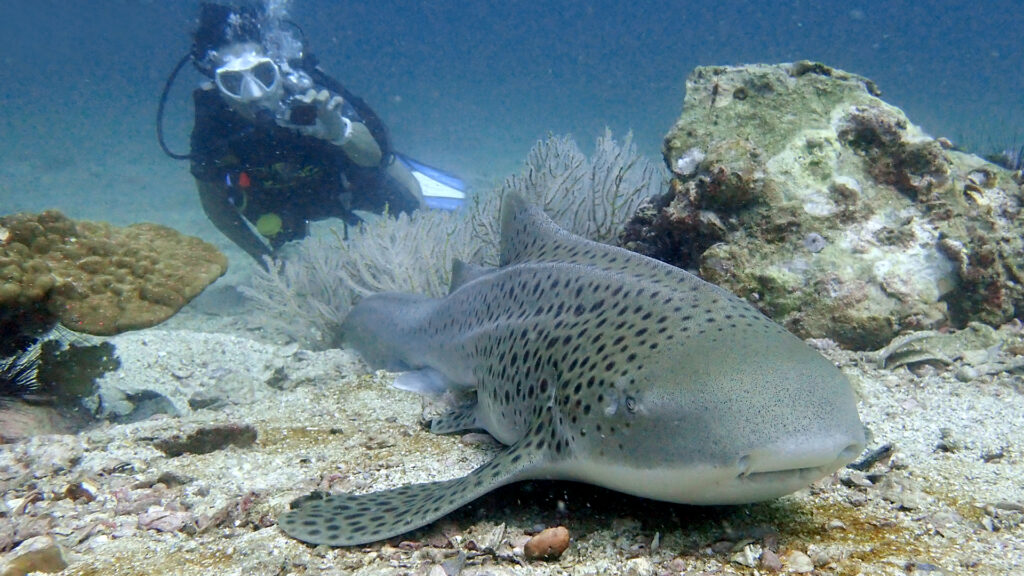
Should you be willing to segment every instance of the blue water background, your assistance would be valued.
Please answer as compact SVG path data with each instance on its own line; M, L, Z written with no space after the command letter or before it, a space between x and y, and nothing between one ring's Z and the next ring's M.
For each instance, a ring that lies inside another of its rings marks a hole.
M303 27L324 68L373 105L390 126L397 147L423 161L461 174L478 187L494 184L517 169L533 142L550 134L572 133L586 149L607 125L619 136L631 129L642 152L657 157L663 135L681 111L686 75L697 65L815 60L874 79L887 99L934 136L943 135L983 153L1024 141L1024 2L1018 1L748 1L496 1L344 2L294 0L290 16ZM188 48L199 2L6 0L0 6L2 112L0 116L0 213L58 207L73 216L118 222L159 221L228 246L202 215L187 164L164 157L155 141L154 123L157 100L168 73ZM172 90L166 124L171 148L185 152L191 120L190 91L201 78L188 69Z

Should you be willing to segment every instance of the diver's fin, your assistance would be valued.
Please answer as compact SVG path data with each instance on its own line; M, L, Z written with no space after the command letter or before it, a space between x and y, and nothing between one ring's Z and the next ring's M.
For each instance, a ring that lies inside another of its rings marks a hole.
M428 208L447 210L456 210L462 207L466 199L467 184L459 178L451 174L424 164L402 154L395 153L395 157L406 165L420 185L424 201Z
M466 476L450 480L402 486L394 489L360 495L342 494L323 496L310 495L292 502L292 509L279 518L279 527L291 537L315 545L345 546L364 544L392 537L420 528L501 486L526 477L526 473L541 459L542 453L535 448L523 450L521 442L498 455Z

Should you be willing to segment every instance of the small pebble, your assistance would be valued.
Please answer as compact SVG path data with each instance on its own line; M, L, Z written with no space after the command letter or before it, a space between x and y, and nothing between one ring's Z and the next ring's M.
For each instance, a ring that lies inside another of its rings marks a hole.
M841 520L837 519L831 519L825 526L830 530L845 530L846 526Z
M460 437L460 442L465 445L470 446L481 446L485 445L490 446L497 446L498 442L490 434L473 432L471 433L467 433Z
M846 475L841 478L841 483L849 487L863 487L865 488L873 486L873 482L862 472L854 470L850 470Z
M178 511L155 508L139 515L138 522L140 528L162 532L176 532L183 529L188 524L194 523L195 519L191 513L183 511Z
M979 376L978 370L971 366L964 365L958 368L955 373L955 377L962 382L969 382L975 379Z
M831 563L833 559L829 552L819 546L814 544L810 544L807 550L807 554L814 566L823 566Z
M752 568L757 566L762 552L761 547L754 544L748 544L731 556L730 561L737 564Z
M568 547L570 542L570 538L568 530L562 526L551 528L547 528L529 539L524 546L524 556L529 560L544 560L548 561L558 559L565 551Z
M668 569L676 573L680 573L684 572L687 568L687 563L682 558L676 557L668 563Z
M772 572L778 572L782 571L783 567L782 563L778 555L769 549L763 549L760 558L760 566L765 570Z
M77 501L81 500L86 502L90 502L94 501L99 490L95 483L89 480L83 480L69 485L64 489L63 493L65 497L73 501Z
M797 550L790 550L783 554L783 563L788 566L788 571L794 573L811 573L814 569L814 565L810 557L801 551Z
M940 429L940 439L936 446L936 450L941 452L956 453L963 449L963 443L956 437L954 431L950 428L944 427Z
M652 561L646 557L639 557L628 560L625 564L624 576L655 576L656 570Z

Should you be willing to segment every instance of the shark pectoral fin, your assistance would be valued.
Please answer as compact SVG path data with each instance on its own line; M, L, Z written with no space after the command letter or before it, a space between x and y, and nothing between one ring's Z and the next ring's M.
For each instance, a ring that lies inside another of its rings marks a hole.
M421 369L404 372L398 375L393 382L392 386L398 389L413 392L427 396L438 396L443 394L449 387L447 382L442 373L431 368L425 368Z
M410 485L362 495L340 494L302 499L292 503L294 508L279 517L279 526L288 536L315 545L344 546L364 544L396 536L424 526L499 487L525 477L525 473L535 466L542 455L538 452L519 449L517 444L466 476L451 480Z
M430 431L435 434L444 434L481 428L476 419L476 401L463 404L450 409L443 414L431 420Z

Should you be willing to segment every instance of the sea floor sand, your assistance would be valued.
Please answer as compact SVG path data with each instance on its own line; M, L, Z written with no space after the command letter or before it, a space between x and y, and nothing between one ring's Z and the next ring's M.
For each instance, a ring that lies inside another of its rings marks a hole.
M63 551L69 575L302 574L571 574L575 575L744 574L811 571L816 574L1024 574L1024 376L1018 371L981 375L962 366L879 369L870 354L824 350L852 379L861 398L861 416L872 433L871 449L891 443L892 451L864 472L846 469L792 496L757 505L713 508L668 505L572 483L528 482L504 488L428 527L384 543L342 549L313 548L284 536L274 522L292 500L315 490L360 492L463 475L491 457L498 447L479 435L433 436L419 424L425 406L418 396L390 388L391 373L369 374L355 356L344 350L307 351L262 330L242 306L218 317L190 309L164 327L113 337L123 365L104 378L126 390L150 390L167 397L181 416L157 415L133 424L99 423L75 434L44 435L0 447L0 543L33 535L52 536ZM573 542L556 562L526 561L521 548L529 535L546 526L567 526ZM0 556L0 565L19 556L18 549Z

